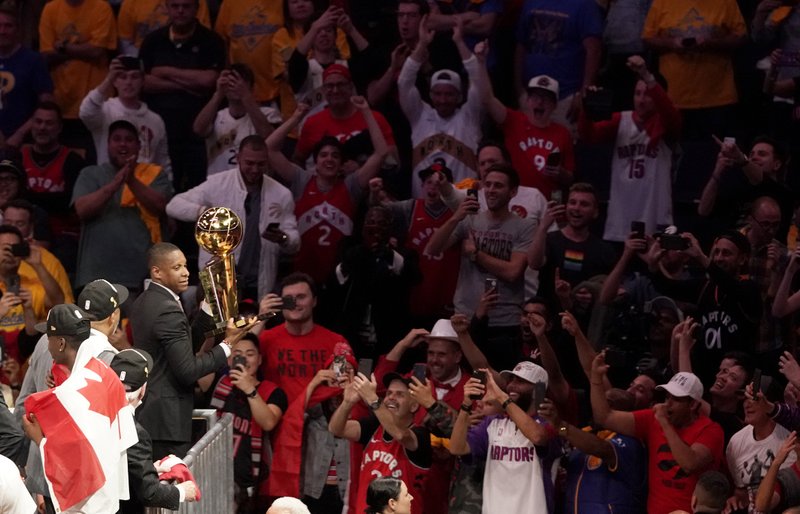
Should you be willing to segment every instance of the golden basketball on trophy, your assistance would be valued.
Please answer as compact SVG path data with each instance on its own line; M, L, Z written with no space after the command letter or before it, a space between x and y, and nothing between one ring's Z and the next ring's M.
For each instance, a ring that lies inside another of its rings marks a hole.
M224 333L228 318L245 324L242 320L238 320L238 305L235 266L233 251L240 243L243 237L243 224L238 215L227 207L210 207L201 213L195 226L195 238L200 247L213 256L198 274L216 326L213 334Z

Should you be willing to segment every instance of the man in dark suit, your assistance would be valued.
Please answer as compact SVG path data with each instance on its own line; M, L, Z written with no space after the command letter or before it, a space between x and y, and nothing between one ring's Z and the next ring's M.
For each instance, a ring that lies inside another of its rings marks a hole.
M139 441L127 451L130 500L120 502L120 514L141 513L144 506L165 508L176 511L182 501L192 502L197 499L196 485L191 480L173 485L159 482L158 474L153 464L151 437L140 423L135 422ZM151 356L145 350L127 349L115 355L109 366L119 377L126 390L126 395L130 404L134 409L141 404L147 389L147 380L154 366Z
M148 266L152 283L135 301L131 315L131 323L134 347L145 350L153 356L154 368L149 380L149 392L136 417L153 438L153 457L159 459L170 454L184 457L191 447L191 423L193 403L193 386L198 379L224 366L231 352L230 348L249 330L250 325L238 329L229 324L225 339L210 351L196 356L192 347L190 325L177 295L187 289L189 275L184 254L179 248L169 243L157 243L148 252Z

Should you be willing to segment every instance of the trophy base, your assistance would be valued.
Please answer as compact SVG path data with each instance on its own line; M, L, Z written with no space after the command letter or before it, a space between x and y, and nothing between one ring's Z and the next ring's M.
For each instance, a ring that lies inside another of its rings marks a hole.
M204 333L205 338L215 337L225 333L227 326L227 322L221 322L213 329ZM244 319L239 319L234 321L234 325L237 329L243 327L247 325L247 321Z

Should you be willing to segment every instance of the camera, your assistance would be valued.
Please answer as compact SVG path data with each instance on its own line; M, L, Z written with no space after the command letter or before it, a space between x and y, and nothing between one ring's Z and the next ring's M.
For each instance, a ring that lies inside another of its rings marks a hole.
M18 257L25 258L30 256L31 250L29 243L24 241L20 243L11 244L10 249L13 256Z

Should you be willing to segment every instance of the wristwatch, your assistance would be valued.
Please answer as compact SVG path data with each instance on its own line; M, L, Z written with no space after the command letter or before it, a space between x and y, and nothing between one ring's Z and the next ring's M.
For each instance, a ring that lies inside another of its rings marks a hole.
M509 405L509 404L514 403L510 396L501 404L502 411L503 410L505 411Z
M568 424L566 423L562 423L558 430L558 434L562 437L566 437L567 436L568 428Z
M377 399L369 404L369 406L370 410L374 411L378 410L381 404L381 401L379 397L378 399Z
M254 389L251 393L247 394L247 397L250 398L254 398L257 396L258 392L257 393L257 388L254 388Z

